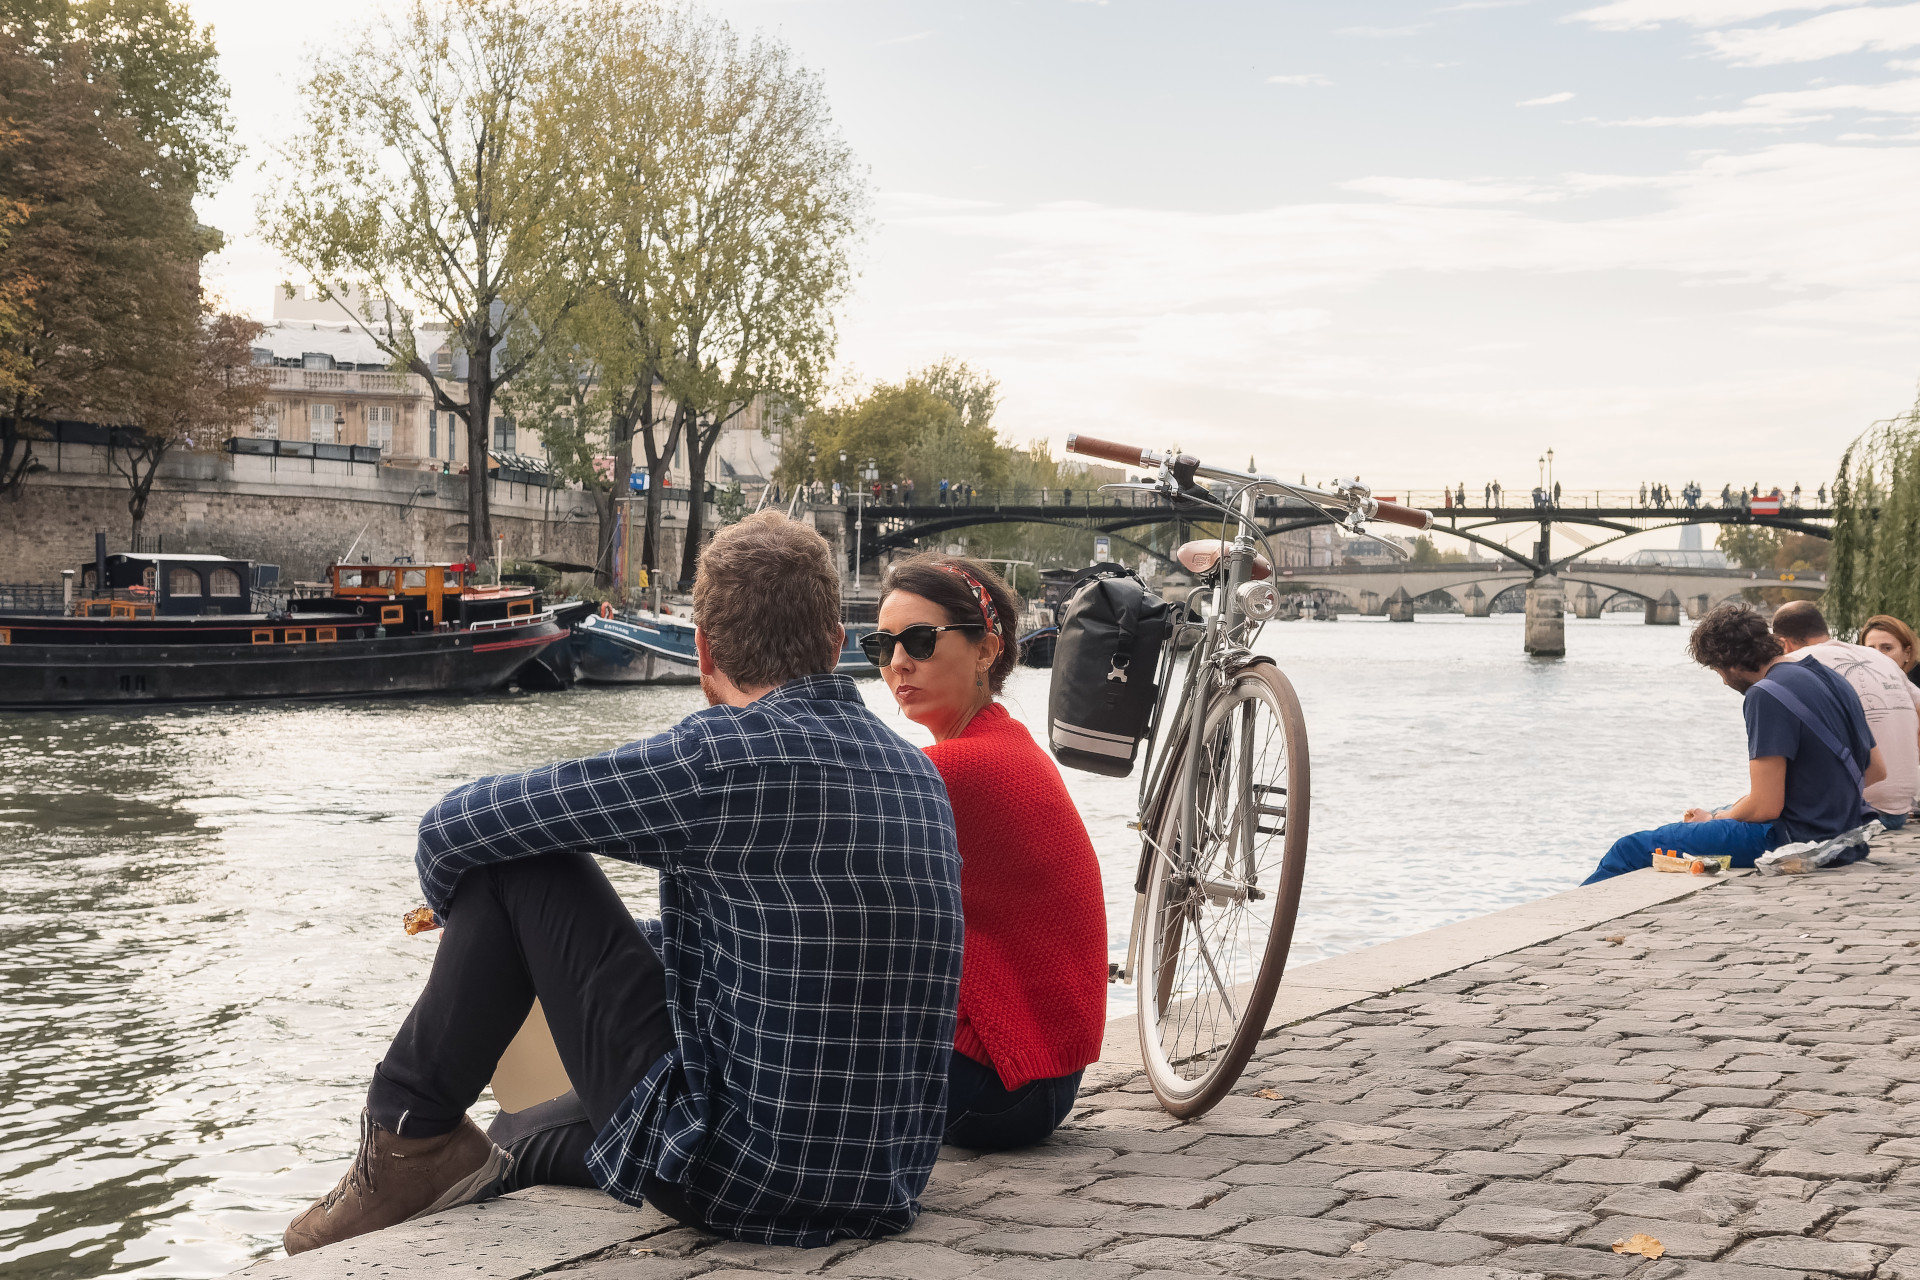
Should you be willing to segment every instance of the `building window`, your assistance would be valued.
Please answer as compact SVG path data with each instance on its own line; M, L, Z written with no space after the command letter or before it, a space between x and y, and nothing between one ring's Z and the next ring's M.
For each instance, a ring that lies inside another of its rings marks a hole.
M281 432L281 417L283 405L276 401L269 401L262 404L257 431L258 436L269 439L279 439Z
M438 456L438 423L439 415L437 411L429 411L427 415L427 445L426 454L430 459Z
M169 597L198 597L202 594L200 577L197 571L191 568L175 567L168 570L167 587Z
M442 350L434 355L434 367L436 375L445 377L451 376L453 369L453 356L450 350Z
M514 452L516 447L516 428L514 420L511 416L496 416L493 420L493 447L495 452Z
M310 405L310 423L309 440L318 443L335 443L335 409L332 404L317 404Z
M367 442L369 446L380 449L384 452L391 452L393 444L394 410L392 406L377 405L368 407Z
M334 360L329 354L308 352L303 354L302 361L303 368L309 370L330 370L334 368Z
M239 597L242 593L240 576L236 571L226 568L215 568L209 576L209 595L216 597Z

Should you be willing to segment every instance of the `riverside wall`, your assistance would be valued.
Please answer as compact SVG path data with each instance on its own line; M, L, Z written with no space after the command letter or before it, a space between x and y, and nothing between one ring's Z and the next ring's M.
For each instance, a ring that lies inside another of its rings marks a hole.
M466 476L321 460L188 454L166 460L155 482L142 530L143 538L159 537L168 551L219 553L281 566L282 576L313 581L353 546L355 558L451 561L466 557ZM131 529L126 480L109 469L102 450L70 445L45 462L59 469L36 472L12 496L0 497L0 581L57 583L60 573L92 558L95 530L105 530L110 552L128 549ZM588 565L594 562L600 527L590 498L582 492L494 482L491 521L509 559L548 558ZM669 527L667 550L677 566L681 546Z

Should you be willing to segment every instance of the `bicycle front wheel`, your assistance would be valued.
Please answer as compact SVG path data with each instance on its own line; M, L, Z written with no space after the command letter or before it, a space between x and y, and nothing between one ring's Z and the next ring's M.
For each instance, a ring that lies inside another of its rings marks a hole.
M1209 700L1190 782L1183 755L1167 772L1170 794L1154 827L1138 978L1138 1016L1143 1062L1155 1094L1169 1113L1187 1119L1204 1113L1231 1089L1261 1035L1286 964L1304 875L1310 799L1309 764L1304 718L1289 680L1271 664L1259 663L1242 670Z

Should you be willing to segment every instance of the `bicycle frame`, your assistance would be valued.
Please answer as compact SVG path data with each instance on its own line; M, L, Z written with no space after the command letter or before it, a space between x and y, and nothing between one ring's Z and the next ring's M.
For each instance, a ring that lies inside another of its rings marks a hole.
M1142 853L1136 876L1136 905L1124 962L1115 977L1131 983L1144 923L1145 893L1157 849L1153 833L1165 803L1173 796L1165 772L1175 760L1179 761L1178 792L1189 802L1183 806L1179 856L1185 861L1197 847L1198 804L1193 803L1198 785L1197 771L1203 742L1206 707L1216 674L1223 682L1250 659L1258 624L1244 636L1237 589L1250 578L1257 548L1254 504L1266 478L1230 473L1245 480L1232 505L1218 504L1223 512L1235 518L1236 533L1229 550L1214 573L1212 586L1202 584L1189 591L1179 626L1182 631L1193 626L1194 597L1206 592L1211 598L1202 636L1193 649L1171 721L1178 731L1161 744L1159 736L1170 693L1174 662L1178 660L1179 644L1169 643L1162 654L1158 698L1148 731L1149 767L1143 771L1135 827L1141 831Z

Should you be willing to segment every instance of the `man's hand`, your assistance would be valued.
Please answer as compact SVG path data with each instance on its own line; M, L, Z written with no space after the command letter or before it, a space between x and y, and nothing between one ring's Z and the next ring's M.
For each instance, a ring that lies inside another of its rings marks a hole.
M1703 808L1695 807L1687 810L1683 815L1682 821L1686 823L1697 823L1710 821L1714 819L1713 812Z

